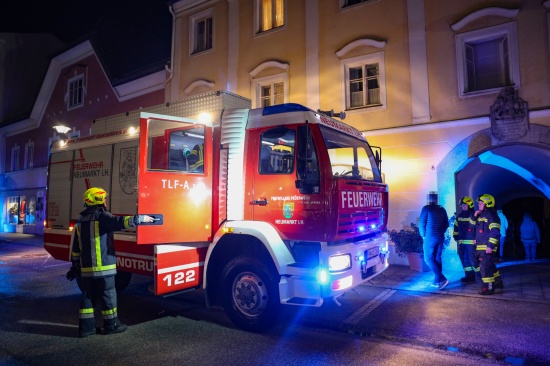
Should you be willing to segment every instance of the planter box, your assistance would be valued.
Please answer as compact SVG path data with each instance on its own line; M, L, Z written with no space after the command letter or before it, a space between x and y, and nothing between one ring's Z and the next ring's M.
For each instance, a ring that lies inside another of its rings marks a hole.
M425 262L423 258L423 254L415 253L408 253L409 266L411 270L420 272L424 272L431 271L429 267Z

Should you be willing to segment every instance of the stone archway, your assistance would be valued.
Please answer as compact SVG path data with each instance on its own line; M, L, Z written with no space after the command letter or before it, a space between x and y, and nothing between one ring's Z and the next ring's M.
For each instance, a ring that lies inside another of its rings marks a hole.
M461 197L466 196L476 197L484 193L492 194L495 198L497 208L503 208L506 203L519 199L541 199L544 203L544 208L543 220L550 216L550 171L547 167L547 163L550 159L550 127L536 124L530 124L528 118L527 103L521 100L513 89L506 88L491 108L491 127L477 132L463 140L448 153L438 166L437 173L437 182L440 199L450 215L459 209L456 204ZM449 255L447 259L449 268L460 269L460 263L457 255ZM448 249L456 251L456 243Z

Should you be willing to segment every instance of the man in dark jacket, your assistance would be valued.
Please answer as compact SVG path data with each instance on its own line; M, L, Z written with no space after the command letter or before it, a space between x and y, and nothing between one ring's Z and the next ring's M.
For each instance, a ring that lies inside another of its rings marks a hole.
M446 210L441 206L437 204L438 198L436 191L428 193L428 204L422 208L418 225L420 234L423 239L424 260L433 272L435 276L433 284L441 290L445 288L449 282L442 272L442 253L445 233L449 225Z
M104 334L122 333L128 328L119 321L117 311L117 296L115 288L116 260L114 245L114 231L131 228L142 222L153 222L153 218L147 215L125 216L114 216L106 210L105 204L107 192L100 187L94 187L87 190L83 195L85 210L80 213L80 218L75 227L75 233L72 245L71 259L74 267L78 268L81 274L81 283L83 290L80 306L79 317L79 336L83 338L96 333L96 328L94 314L94 307L96 299L101 299Z

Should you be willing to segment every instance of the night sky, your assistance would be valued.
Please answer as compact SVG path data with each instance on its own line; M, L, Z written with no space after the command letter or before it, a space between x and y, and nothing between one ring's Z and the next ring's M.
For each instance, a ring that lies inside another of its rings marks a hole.
M169 11L171 0L0 0L0 42L3 33L38 34L53 34L64 46L57 54L66 51L89 39L112 85L116 86L164 69L164 65L171 59L172 17ZM50 59L56 55L52 50L40 51L45 48L40 44L19 41L17 49L9 49L5 62L0 67L6 68L5 93L0 92L3 114L0 125L8 124L27 118L30 114L47 69ZM24 71L32 68L32 72Z
M153 36L165 35L166 29L166 19L170 23L171 16L168 10L168 0L44 0L40 1L34 0L4 0L0 6L0 32L19 33L31 32L36 33L53 33L62 41L69 44L77 41L95 29L103 23L115 23L121 28L125 28L129 30L140 31L145 22L161 22L164 26L148 28L148 32Z

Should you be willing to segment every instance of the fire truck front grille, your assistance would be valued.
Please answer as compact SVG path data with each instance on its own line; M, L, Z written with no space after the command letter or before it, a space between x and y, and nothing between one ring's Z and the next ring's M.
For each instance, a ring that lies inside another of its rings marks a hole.
M343 235L354 235L366 233L370 230L371 225L375 225L377 229L379 222L379 214L377 210L370 210L366 211L359 211L352 213L343 213L339 215L338 226L338 234Z

